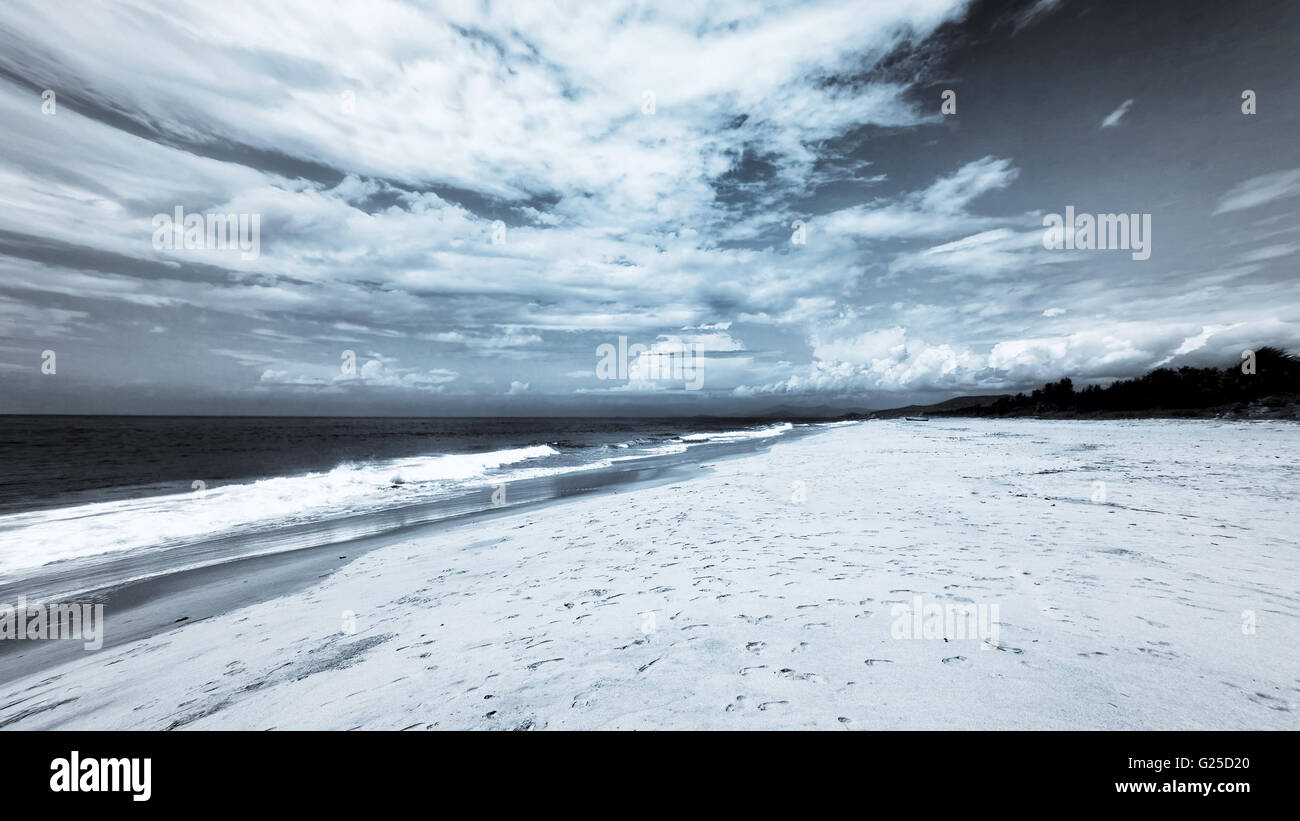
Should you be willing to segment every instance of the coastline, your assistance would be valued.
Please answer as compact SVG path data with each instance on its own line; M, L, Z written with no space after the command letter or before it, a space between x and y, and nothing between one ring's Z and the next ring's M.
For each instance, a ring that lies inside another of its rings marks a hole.
M754 729L1068 729L1297 728L1300 662L1289 649L1299 623L1300 561L1290 529L1296 490L1287 480L1300 435L1294 426L1223 423L1119 423L1082 429L1064 422L936 420L925 426L883 421L831 428L732 459L710 460L711 469L386 537L382 545L306 572L271 596L17 678L0 686L0 726L9 728ZM893 611L918 599L926 602L998 606L1000 633L992 643L962 636L898 637ZM1258 630L1244 634L1242 611L1258 614ZM1095 481L1106 482L1107 499L1089 498ZM355 632L339 628L344 613L354 614Z
M761 438L659 457L647 457L615 467L596 468L564 475L511 482L510 503L499 507L466 507L464 496L380 513L383 531L266 553L238 556L200 566L168 566L155 555L110 556L89 575L105 583L86 585L87 569L79 563L62 563L45 567L37 579L0 581L0 602L44 599L102 604L113 617L101 649L111 649L237 609L299 591L324 578L365 553L405 540L421 538L445 527L484 521L512 512L537 510L581 496L614 492L629 486L646 487L691 478L706 463L738 458L766 448L771 442ZM0 685L81 657L81 645L74 641L0 641ZM349 531L333 521L293 529L325 534ZM815 435L826 428L816 427L799 430L794 436Z

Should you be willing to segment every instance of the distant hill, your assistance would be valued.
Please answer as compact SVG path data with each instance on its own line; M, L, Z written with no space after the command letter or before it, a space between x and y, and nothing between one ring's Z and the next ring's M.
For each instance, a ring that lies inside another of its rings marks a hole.
M864 418L868 412L856 412L847 410L843 407L827 405L809 407L784 405L766 409L759 415L763 418L797 421L818 421L835 420L851 418Z
M928 405L911 405L899 408L877 411L867 414L867 418L896 418L908 416L951 415L963 415L961 411L985 409L1010 395L1000 394L995 395L963 396Z

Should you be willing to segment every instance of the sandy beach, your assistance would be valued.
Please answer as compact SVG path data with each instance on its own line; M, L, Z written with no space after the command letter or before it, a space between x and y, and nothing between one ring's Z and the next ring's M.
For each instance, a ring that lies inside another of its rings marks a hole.
M356 554L343 544L317 550L297 578L275 575L283 590L193 613L170 629L76 657L0 685L0 726L12 729L1248 729L1298 729L1300 702L1300 556L1295 527L1300 426L1285 422L936 420L928 422L881 421L839 426L738 458L705 463L689 478L646 486L632 485L515 512L418 529ZM915 630L899 610L918 605L995 614L996 637Z

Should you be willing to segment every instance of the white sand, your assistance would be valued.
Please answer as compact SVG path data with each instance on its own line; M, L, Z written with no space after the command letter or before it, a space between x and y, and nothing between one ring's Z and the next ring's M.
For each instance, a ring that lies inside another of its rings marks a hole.
M1300 565L1297 466L1300 426L1291 423L994 421L868 422L776 445L766 453L718 463L693 481L590 497L436 531L366 554L310 589L84 658L2 687L0 721L11 728L848 728L1287 728L1300 727ZM890 607L919 595L926 604L997 605L1000 627L996 650L975 639L893 639ZM345 609L356 612L356 634L340 630ZM1243 611L1255 612L1255 633L1243 633ZM791 501L795 480L805 483L807 501ZM1105 502L1093 502L1094 481L1105 481Z

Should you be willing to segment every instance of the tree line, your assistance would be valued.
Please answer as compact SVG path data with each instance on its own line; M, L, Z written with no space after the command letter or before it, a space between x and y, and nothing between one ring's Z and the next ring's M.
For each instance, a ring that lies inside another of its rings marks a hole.
M1300 358L1282 349L1268 346L1253 352L1253 370L1249 361L1223 369L1189 367L1155 369L1140 377L1117 381L1105 387L1093 384L1077 392L1069 378L1046 384L1030 393L1004 396L986 407L963 409L961 415L990 415L994 416L1064 412L1132 412L1166 410L1197 410L1275 400L1279 402L1293 401L1300 396Z

